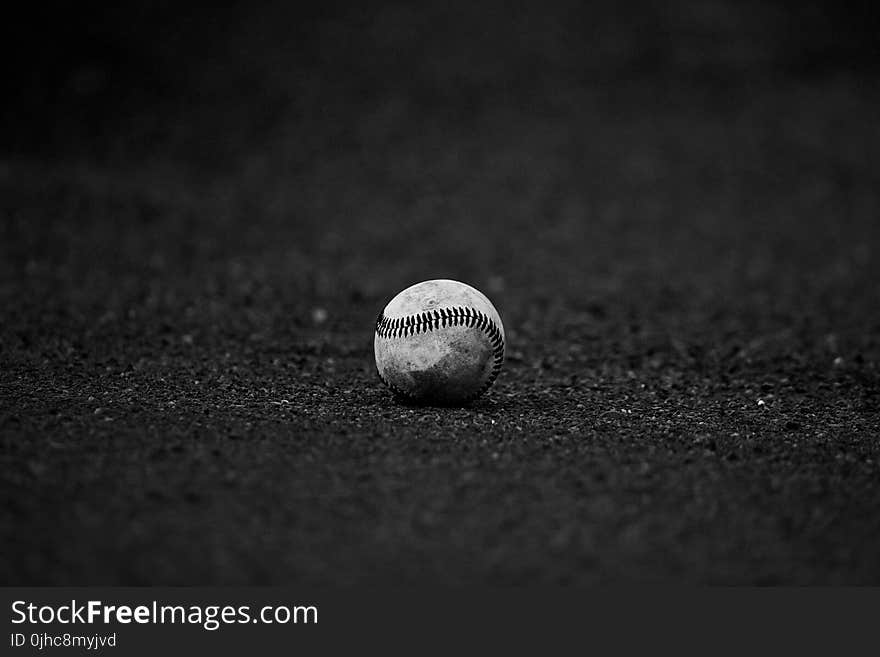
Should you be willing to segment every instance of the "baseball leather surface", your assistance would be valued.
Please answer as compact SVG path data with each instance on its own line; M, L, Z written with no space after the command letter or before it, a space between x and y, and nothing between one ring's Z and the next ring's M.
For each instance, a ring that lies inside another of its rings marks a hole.
M404 290L391 300L377 320L374 346L377 371L382 381L398 396L421 403L455 404L472 400L485 392L495 380L504 360L505 336L500 316L488 298L476 289L458 281L439 279L419 283Z

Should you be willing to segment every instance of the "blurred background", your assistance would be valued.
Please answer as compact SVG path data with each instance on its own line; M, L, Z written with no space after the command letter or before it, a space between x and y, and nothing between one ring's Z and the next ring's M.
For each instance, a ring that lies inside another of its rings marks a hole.
M840 241L853 247L844 269L864 261L868 241L859 218L875 211L876 83L878 61L877 22L867 3L681 2L659 3L452 3L441 8L388 3L324 3L307 11L285 3L243 3L220 9L205 5L183 10L174 3L77 4L49 14L36 10L5 25L12 36L1 128L5 179L17 194L71 176L89 177L91 188L110 186L108 197L139 193L141 209L111 226L91 215L74 220L87 265L117 257L128 261L111 277L114 289L161 260L172 267L192 260L169 257L168 249L232 257L286 286L367 285L386 292L388 283L441 270L482 281L498 275L519 286L548 282L577 289L620 285L627 276L646 275L640 284L659 285L668 268L727 271L702 291L714 295L729 276L757 279L773 263L775 284L796 285L794 278L832 274L784 264L794 242L807 260ZM46 225L25 219L4 222L14 238L46 242ZM39 259L41 246L7 255ZM111 241L89 233L117 230ZM375 254L386 255L377 273ZM15 184L19 171L30 183Z
M880 338L880 167L880 24L870 2L680 2L407 3L236 3L222 8L166 2L74 3L50 10L35 5L4 24L4 99L0 106L0 341L7 581L20 583L188 583L328 581L578 582L665 578L720 582L877 582L880 529L877 451ZM443 416L396 408L376 384L371 359L372 321L390 297L414 281L457 277L485 291L501 310L510 342L506 369L484 406Z

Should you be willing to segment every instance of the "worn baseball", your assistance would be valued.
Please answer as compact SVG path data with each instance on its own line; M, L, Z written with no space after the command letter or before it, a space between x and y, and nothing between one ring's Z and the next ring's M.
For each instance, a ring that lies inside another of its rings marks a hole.
M443 404L457 404L471 401L484 393L497 378L504 360L505 336L500 316L488 298L473 287L457 281L440 279L418 283L402 291L389 302L377 320L374 342L376 366L380 379L398 396L415 402Z

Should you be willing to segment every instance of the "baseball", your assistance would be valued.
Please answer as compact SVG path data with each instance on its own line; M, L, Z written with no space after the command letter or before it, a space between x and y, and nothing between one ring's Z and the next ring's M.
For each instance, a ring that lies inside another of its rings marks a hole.
M505 334L499 314L486 296L472 287L458 281L438 279L421 282L402 291L389 302L377 320L374 341L375 360L380 379L399 397L422 403L457 404L471 401L485 392L497 378L504 360Z

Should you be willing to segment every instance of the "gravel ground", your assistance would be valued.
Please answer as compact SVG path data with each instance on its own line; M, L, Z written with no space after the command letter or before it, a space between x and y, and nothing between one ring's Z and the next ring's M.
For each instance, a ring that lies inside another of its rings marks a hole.
M180 13L137 6L60 18L21 74L18 97L2 109L0 173L0 416L1 580L7 584L585 584L628 581L728 584L880 584L880 151L878 66L868 51L876 31L827 9L791 17L788 4L675 3L659 12L648 5L516 9L454 7L419 12L402 6L332 7L304 16L283 5ZM487 293L501 313L508 336L507 363L490 394L467 408L442 409L399 405L379 383L372 359L375 316L395 293L416 281L438 277L462 279Z

